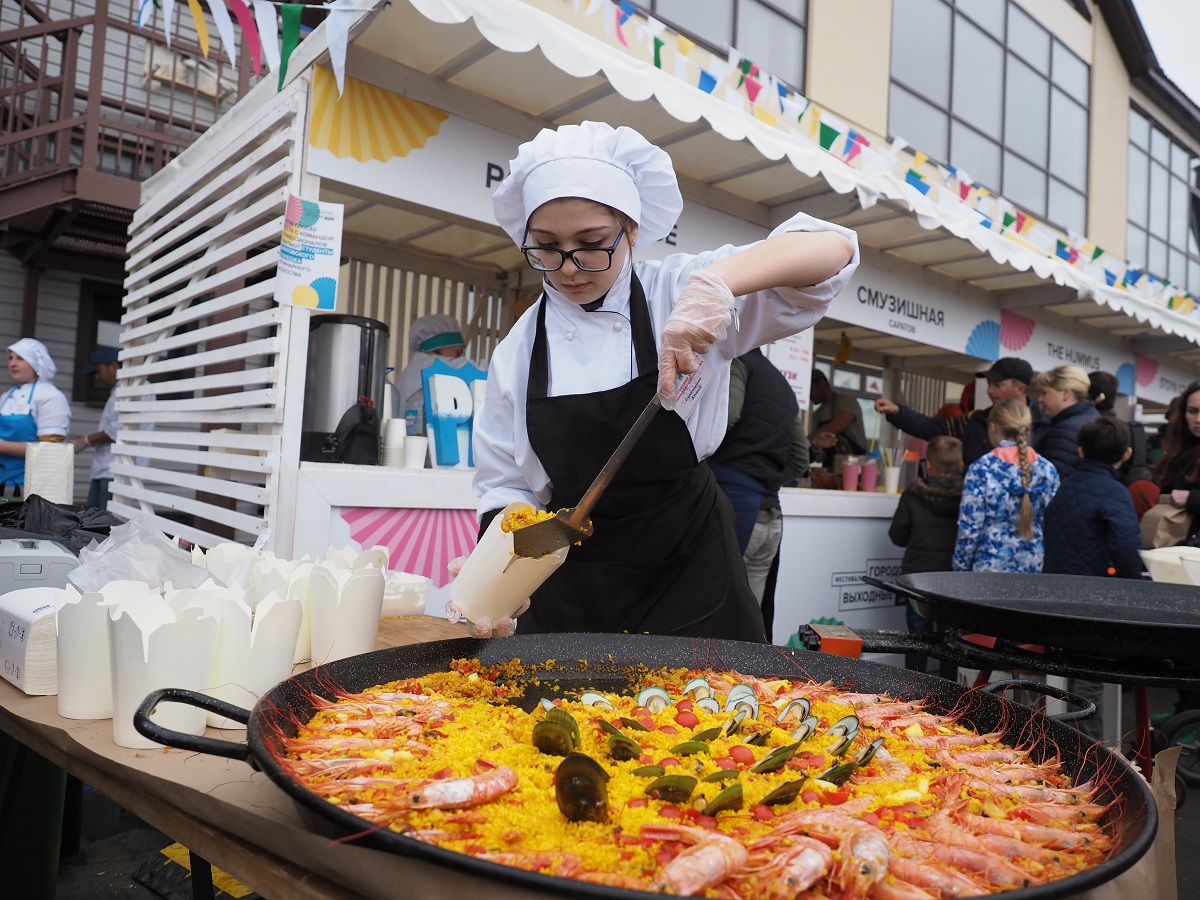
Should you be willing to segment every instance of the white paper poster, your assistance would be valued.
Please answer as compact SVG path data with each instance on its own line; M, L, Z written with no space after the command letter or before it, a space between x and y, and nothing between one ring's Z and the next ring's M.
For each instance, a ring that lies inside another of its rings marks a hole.
M288 195L275 290L275 301L282 305L292 305L321 310L335 310L340 262L343 221L343 204L309 200Z
M809 409L809 395L813 358L813 332L811 328L800 333L780 340L764 347L765 355L780 371L788 381L794 391L801 411Z

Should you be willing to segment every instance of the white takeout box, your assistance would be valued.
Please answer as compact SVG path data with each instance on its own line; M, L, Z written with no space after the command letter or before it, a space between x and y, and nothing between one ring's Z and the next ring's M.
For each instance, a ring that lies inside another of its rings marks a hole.
M314 564L308 579L310 596L311 656L314 664L320 665L351 656L374 651L377 639L385 585L385 569L372 565L358 570L328 565Z
M473 623L495 624L514 615L521 606L566 559L569 547L565 547L543 557L535 559L514 556L514 535L501 529L501 521L513 511L531 507L528 503L519 501L510 504L494 517L476 547L467 558L460 572L451 584L447 611L452 618L459 614Z
M1184 560L1200 562L1200 548L1186 547L1167 547L1139 551L1143 562L1153 581L1158 582L1189 585L1194 583L1184 568Z

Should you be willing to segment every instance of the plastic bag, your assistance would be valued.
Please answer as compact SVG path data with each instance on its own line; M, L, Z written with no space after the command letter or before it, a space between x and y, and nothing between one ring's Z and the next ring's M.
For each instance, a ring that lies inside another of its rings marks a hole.
M108 538L94 547L87 547L80 551L80 565L69 574L69 581L82 592L96 592L111 581L126 580L138 581L153 589L161 589L166 583L177 589L196 588L212 575L207 570L192 564L190 553L177 546L160 531L137 518L113 528Z
M94 541L101 541L109 536L111 529L121 524L122 520L105 510L54 503L37 495L29 495L22 501L0 502L0 539L18 539L29 538L50 540L63 546L76 554Z

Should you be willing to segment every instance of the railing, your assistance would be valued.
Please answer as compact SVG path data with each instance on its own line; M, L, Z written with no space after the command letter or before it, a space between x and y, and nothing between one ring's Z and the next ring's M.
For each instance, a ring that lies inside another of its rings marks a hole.
M177 4L171 48L167 48L157 17L140 32L136 24L136 0L4 0L0 5L0 189L76 169L141 181L160 169L225 112L251 85L246 65L235 70L216 46L203 60L185 4Z

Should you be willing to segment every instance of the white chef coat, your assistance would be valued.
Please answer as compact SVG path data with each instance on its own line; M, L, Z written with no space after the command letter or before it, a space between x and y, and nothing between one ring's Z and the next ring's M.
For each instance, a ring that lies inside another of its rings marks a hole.
M91 465L90 476L92 480L112 478L111 466L114 446L110 443L101 443L94 446L94 453ZM118 426L117 412L115 407L116 393L113 387L103 408L99 422L98 429L115 442Z
M66 436L71 420L71 411L69 402L63 393L49 381L40 380L14 387L0 394L0 415L32 415L37 426L38 436Z
M526 393L538 304L532 305L495 349L489 369L486 399L474 425L473 450L477 469L472 487L478 499L478 516L520 500L544 509L552 491L549 478L530 445L526 427ZM714 453L727 431L729 369L733 359L755 348L811 327L823 317L831 300L844 288L859 263L858 243L853 231L799 213L775 229L770 236L799 231L836 231L854 242L853 258L839 273L813 286L762 291L737 298L739 330L730 327L728 337L703 356L712 381L686 422L699 460ZM545 321L549 358L548 397L597 392L624 385L637 375L629 320L630 276L627 270L610 289L601 308L589 313L545 283L547 305ZM656 343L661 343L661 333L689 274L747 248L729 245L697 255L677 254L660 261L638 261L633 266L645 292Z

